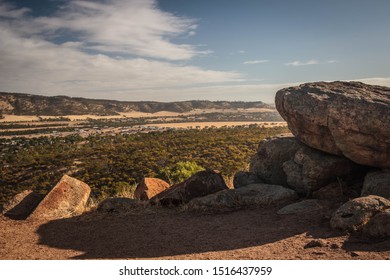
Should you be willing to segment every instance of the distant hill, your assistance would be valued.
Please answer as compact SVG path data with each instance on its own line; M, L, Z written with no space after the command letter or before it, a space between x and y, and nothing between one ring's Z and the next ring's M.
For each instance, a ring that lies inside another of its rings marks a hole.
M93 99L63 96L52 96L54 97L36 95L19 93L12 93L0 92L0 114L23 115L51 115L55 116L72 115L83 115L87 114L102 115L117 115L121 112L127 112L136 111L148 113L153 113L161 111L166 111L182 113L197 109L228 109L251 108L274 108L274 107L260 101L253 102L207 101L202 100L194 101L168 102L141 101L137 102Z

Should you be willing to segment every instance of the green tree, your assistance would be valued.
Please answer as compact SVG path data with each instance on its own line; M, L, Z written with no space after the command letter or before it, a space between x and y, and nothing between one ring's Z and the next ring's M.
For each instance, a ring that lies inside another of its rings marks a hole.
M192 176L198 172L204 170L204 168L199 165L195 162L191 161L182 161L178 162L172 166L168 166L161 168L159 173L159 177L167 181L171 184L176 184L184 181Z

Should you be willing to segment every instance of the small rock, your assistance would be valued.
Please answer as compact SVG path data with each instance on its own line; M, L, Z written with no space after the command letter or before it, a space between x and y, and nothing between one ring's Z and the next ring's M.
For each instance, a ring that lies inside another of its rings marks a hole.
M322 247L326 246L326 244L323 240L319 239L314 239L316 240L312 240L305 245L304 248L305 249L317 247Z
M168 183L163 180L156 178L144 178L137 186L137 187L134 193L134 198L142 200L147 200L156 195L164 191L170 187Z
M358 253L354 252L350 252L350 255L353 257L357 257L360 255Z
M333 243L332 244L331 243L329 247L331 248L329 249L338 249L341 247L337 244Z

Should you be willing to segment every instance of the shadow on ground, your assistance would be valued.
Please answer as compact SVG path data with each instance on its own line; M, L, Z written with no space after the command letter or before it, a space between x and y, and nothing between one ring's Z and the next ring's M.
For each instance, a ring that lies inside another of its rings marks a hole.
M383 252L390 251L390 241L388 238L386 239L372 241L360 236L349 236L349 238L344 242L343 247L346 251L356 251L377 252Z
M81 259L152 258L201 253L205 252L230 250L258 246L278 241L301 233L308 232L315 238L327 238L335 235L328 227L328 222L316 214L299 215L294 217L276 215L276 209L249 209L229 213L208 215L193 214L174 210L168 210L122 214L108 213L104 214L92 213L73 218L52 221L40 226L37 232L40 237L40 244L62 249L70 249L84 252L84 254L76 257Z

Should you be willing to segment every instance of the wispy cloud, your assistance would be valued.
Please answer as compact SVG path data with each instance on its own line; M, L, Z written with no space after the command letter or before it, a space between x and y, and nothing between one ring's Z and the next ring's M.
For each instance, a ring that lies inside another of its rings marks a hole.
M313 65L326 64L330 64L337 63L337 61L335 60L328 60L324 62L321 62L317 60L311 60L304 62L297 60L299 61L296 61L285 63L286 66L302 66Z
M254 64L257 64L266 63L270 61L268 60L253 60L249 61L246 61L242 63L248 65Z
M0 82L2 91L24 92L42 94L61 94L90 97L106 97L128 100L156 99L163 100L164 96L157 92L161 89L168 89L176 87L195 87L200 85L242 81L242 75L236 72L210 70L199 67L175 63L176 60L186 60L207 51L199 51L196 46L171 43L171 38L194 35L197 26L194 20L177 16L159 10L155 1L149 0L107 0L103 2L81 1L69 1L53 16L35 18L28 14L28 9L17 9L0 1ZM65 42L57 43L52 39L59 37Z
M27 18L23 21L14 22L12 26L19 26L19 32L23 31L30 36L34 34L46 37L68 39L69 34L83 43L85 49L93 50L108 54L117 53L124 55L133 55L151 58L170 60L188 60L199 54L206 54L208 50L200 50L195 46L187 44L179 44L171 42L173 38L193 36L197 28L197 20L190 18L177 16L159 9L156 0L109 0L97 2L76 0L64 2L63 6L54 15L47 17ZM28 9L15 9L8 5L0 3L0 16L21 19Z
M24 15L30 11L31 10L27 8L23 8L19 9L7 3L4 3L0 2L0 19L1 17L6 18L10 18L15 19L23 17Z
M291 62L284 64L287 66L298 66L315 65L320 63L316 60L310 60L306 62L296 61Z

